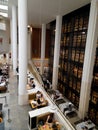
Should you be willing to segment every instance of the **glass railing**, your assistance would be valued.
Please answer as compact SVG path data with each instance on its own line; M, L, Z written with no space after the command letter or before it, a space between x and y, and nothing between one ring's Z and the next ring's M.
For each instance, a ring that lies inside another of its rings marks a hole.
M42 81L40 73L39 73L37 68L34 64L33 61L29 61L28 65L28 69L29 69L31 73L33 73L34 76L38 82L42 85L43 85L43 81Z
M47 93L43 87L42 88L42 89L47 98L51 101L53 107L56 107L57 111L59 114L58 113L59 116L62 120L63 124L67 124L65 125L64 125L62 129L67 130L67 129L70 130L75 130L75 128L73 126L64 115L55 103L51 98L49 94ZM34 65L33 61L30 61L28 65L28 68L29 70L33 75L36 79L40 85L39 84L40 88L43 84L44 86L43 80L42 82L41 76L38 70L37 71L37 67Z

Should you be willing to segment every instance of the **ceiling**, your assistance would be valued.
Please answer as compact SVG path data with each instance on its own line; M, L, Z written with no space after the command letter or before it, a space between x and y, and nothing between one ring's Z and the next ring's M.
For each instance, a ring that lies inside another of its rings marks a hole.
M68 13L85 5L89 3L90 3L91 0L27 0L28 6L27 4L28 8L28 24L32 24L32 26L39 26L43 23L47 23L46 24L55 19L57 15L64 15ZM18 4L17 5L18 1L17 3L18 0L9 0L9 18L11 18L11 7L13 4L17 6Z

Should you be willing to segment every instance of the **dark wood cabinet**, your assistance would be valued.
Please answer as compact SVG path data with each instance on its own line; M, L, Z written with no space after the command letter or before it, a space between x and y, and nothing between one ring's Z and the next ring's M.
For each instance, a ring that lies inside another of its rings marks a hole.
M51 36L51 32L50 29L47 29L46 32L46 40L45 53L45 58L49 58L50 51L50 47L51 39L50 40Z
M32 52L31 50L32 54L32 58L41 58L41 28L32 28L31 42L31 46ZM46 43L45 48L46 46L45 51L45 58L49 58L49 52L50 48L49 50L50 46L50 31L48 28L46 31Z
M32 31L32 37L31 35L32 41L32 58L40 58L41 56L41 29L39 28L33 28Z

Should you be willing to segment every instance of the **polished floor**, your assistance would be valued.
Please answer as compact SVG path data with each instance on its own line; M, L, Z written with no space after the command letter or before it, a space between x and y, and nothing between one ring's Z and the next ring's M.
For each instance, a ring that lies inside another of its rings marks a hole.
M29 105L19 106L18 103L18 89L17 76L14 76L11 70L10 70L9 85L8 87L9 91L9 97L8 106L7 107L3 107L3 111L5 126L5 130L28 130L28 111L32 109L30 107Z

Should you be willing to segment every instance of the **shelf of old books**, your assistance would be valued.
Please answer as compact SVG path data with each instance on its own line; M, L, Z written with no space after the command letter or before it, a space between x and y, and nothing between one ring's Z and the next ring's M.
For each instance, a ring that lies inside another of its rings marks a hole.
M97 125L98 125L98 39L97 41L97 45L96 50L95 61L93 75L92 85L91 90L91 96L89 106L89 110L88 115L91 120Z
M49 68L48 79L52 84L52 79L53 65L54 51L55 35L55 31L56 21L54 21L50 23L51 37L50 49L49 54Z
M71 13L64 16L63 15L62 30L61 40L60 49L60 60L59 65L60 65L58 77L58 88L65 96L66 97L70 100L71 100L74 105L78 108L79 106L79 99L81 86L81 82L83 67L84 58L85 48L87 33L88 26L89 12L90 6L88 5L86 6L81 8Z

